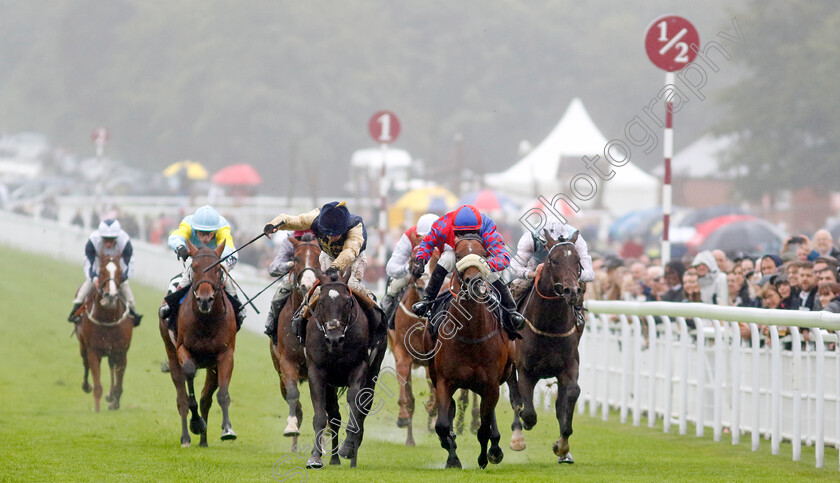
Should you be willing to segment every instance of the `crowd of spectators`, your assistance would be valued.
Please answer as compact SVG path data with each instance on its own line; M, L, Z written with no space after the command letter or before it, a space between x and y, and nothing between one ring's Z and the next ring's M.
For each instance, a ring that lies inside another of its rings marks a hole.
M804 235L788 237L779 253L769 253L756 256L737 254L731 258L721 250L703 251L689 258L669 261L663 268L657 259L652 260L643 255L625 260L616 256L592 257L596 275L586 294L587 298L601 300L654 301L701 303L731 306L789 310L840 312L840 253L828 230L818 230L812 239ZM803 341L810 341L808 329L802 329ZM749 329L744 323L743 337L749 340ZM780 337L788 333L787 327L779 327ZM765 325L759 328L766 337L768 330Z

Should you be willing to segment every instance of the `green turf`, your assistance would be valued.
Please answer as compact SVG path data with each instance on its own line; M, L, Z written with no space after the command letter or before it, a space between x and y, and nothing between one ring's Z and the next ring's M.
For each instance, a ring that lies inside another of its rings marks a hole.
M193 448L180 448L180 423L175 404L175 392L169 376L158 369L165 356L154 316L163 288L134 287L140 310L148 316L136 331L129 355L120 411L93 412L93 396L81 391L82 369L76 338L70 338L71 324L64 321L80 279L82 268L6 249L0 269L0 442L0 481L238 481L245 480L272 481L273 476L288 481L393 481L480 480L555 481L561 478L592 481L646 481L815 480L838 481L838 453L834 448L826 448L825 469L814 469L814 448L804 446L802 462L791 462L789 444L782 444L782 455L771 456L769 441L763 440L759 453L750 452L748 434L740 445L713 442L711 437L681 436L643 427L619 424L614 413L608 422L577 415L571 449L577 464L559 466L550 448L558 433L553 414L540 412L538 426L526 435L529 447L519 454L508 449L510 410L506 402L500 402L499 419L505 458L501 465L477 469L478 444L472 434L464 434L457 440L464 470L442 470L446 457L435 436L425 431L425 413L415 419L416 448L404 447L405 430L395 427L397 403L381 390L377 393L386 403L383 410L369 416L356 470L351 470L345 460L341 467L304 471L305 457L289 453L290 441L282 436L286 414L264 336L240 332L231 389L231 418L239 439L233 442L219 441L221 413L214 401L209 423L210 448L199 448L195 436ZM301 444L313 443L307 386L302 387L305 415ZM396 390L396 382L388 382L389 389Z

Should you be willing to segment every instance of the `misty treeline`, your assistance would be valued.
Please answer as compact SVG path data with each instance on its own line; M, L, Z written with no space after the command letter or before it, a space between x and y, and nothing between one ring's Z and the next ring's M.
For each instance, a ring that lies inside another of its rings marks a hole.
M396 112L403 125L397 146L424 160L430 172L445 179L452 171L456 134L462 134L465 165L477 173L496 171L516 161L521 139L537 144L556 123L573 97L580 97L607 138L622 136L624 127L660 90L665 76L647 60L642 37L652 19L669 12L689 18L699 29L702 43L738 19L748 46L707 80L705 101L693 100L675 119L676 148L684 147L710 129L750 133L735 160L763 173L768 157L778 164L768 182L825 182L821 169L838 170L840 163L826 163L836 150L837 112L838 14L833 2L754 2L686 2L678 8L670 1L514 1L510 0L395 2L144 0L76 0L72 1L0 0L0 129L7 132L34 130L45 133L53 142L83 156L91 154L90 131L100 125L110 129L109 156L154 170L180 159L200 160L212 169L240 161L256 165L268 181L264 194L283 194L291 160L319 176L325 189L338 189L353 150L374 146L367 133L367 119L380 108ZM632 159L645 168L661 162L661 152L640 153ZM804 175L781 166L809 166Z

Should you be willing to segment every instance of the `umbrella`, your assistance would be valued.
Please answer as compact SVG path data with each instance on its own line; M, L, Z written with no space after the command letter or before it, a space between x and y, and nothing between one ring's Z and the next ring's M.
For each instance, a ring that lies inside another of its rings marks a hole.
M777 253L781 248L785 235L773 224L765 220L755 218L751 219L745 219L726 224L713 231L703 242L700 246L700 250L708 250L719 249L729 254L735 253L740 251L750 253Z
M658 207L632 211L623 215L613 222L608 231L608 237L612 240L622 240L628 237L628 233L637 225L642 222L662 216L662 210Z
M221 185L246 186L254 186L262 183L261 177L254 167L248 164L241 163L228 166L215 173L211 179L212 182Z
M388 210L388 214L389 226L400 226L407 217L412 221L427 212L442 215L454 208L458 202L458 198L449 191L442 187L438 186L432 186L408 191L392 205Z
M679 222L679 226L694 226L714 218L726 215L744 215L748 214L746 211L736 206L722 205L717 205L709 207L695 210L685 215Z
M176 162L166 167L162 172L165 177L174 177L179 175L182 170L186 170L187 178L191 180L205 180L208 176L208 172L200 163L187 160Z
M686 244L693 247L697 247L703 244L707 237L723 226L735 222L754 219L756 218L750 215L725 215L716 217L696 225L696 230L694 236Z
M480 211L489 212L515 212L519 209L517 205L504 194L500 192L488 189L485 189L480 191L469 193L463 196L458 203L460 205L468 204L473 206Z

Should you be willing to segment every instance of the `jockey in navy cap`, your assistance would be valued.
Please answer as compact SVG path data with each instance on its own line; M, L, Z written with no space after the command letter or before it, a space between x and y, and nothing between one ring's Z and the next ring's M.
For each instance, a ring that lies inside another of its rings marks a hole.
M321 269L328 278L350 269L348 285L355 293L366 295L371 301L375 301L375 297L363 284L365 270L367 266L367 259L364 251L366 247L367 233L362 217L350 213L344 202L333 201L325 204L321 208L297 215L280 214L264 226L264 234L269 235L279 230L304 230L311 229L322 250L319 259ZM305 337L305 324L302 320L308 317L308 308L309 300L305 300L292 321L292 329L302 341ZM380 327L380 314L371 312L365 305L360 303L369 319L376 322L375 330L385 330ZM310 295L314 299L318 289Z
M510 265L510 258L500 234L496 230L496 225L490 217L481 213L472 205L463 205L455 210L439 218L432 226L431 230L424 238L417 253L414 268L414 276L420 276L434 249L438 248L442 254L430 278L424 299L413 306L414 312L420 316L426 316L441 287L444 279L456 264L455 251L444 250L445 245L454 248L459 236L470 234L478 234L482 239L487 256L485 260L491 272L486 278L492 285L500 297L500 301L506 315L501 322L512 339L520 337L517 331L524 326L525 318L517 312L515 303L507 286L501 278L501 273Z

